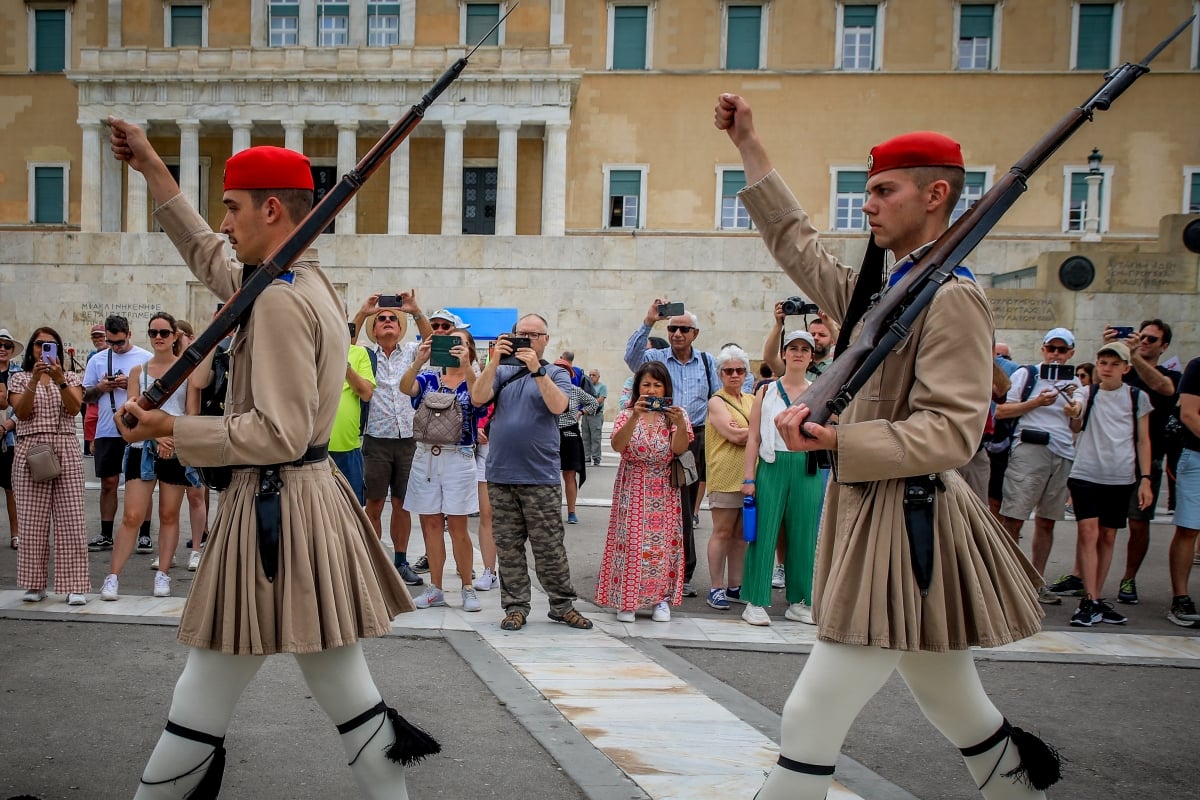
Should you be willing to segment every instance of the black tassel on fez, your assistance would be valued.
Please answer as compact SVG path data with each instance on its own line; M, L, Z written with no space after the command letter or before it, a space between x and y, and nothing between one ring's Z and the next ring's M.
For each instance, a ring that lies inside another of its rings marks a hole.
M1021 763L1013 770L1003 776L1023 782L1037 790L1043 791L1058 782L1061 777L1062 758L1058 750L1035 735L1013 725L1011 729L1011 739L1018 751Z

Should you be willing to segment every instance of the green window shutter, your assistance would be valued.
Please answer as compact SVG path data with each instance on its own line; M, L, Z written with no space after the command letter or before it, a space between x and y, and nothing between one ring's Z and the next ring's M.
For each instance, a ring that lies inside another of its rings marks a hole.
M1111 65L1111 51L1113 18L1114 10L1112 4L1086 4L1079 7L1078 41L1075 66L1079 69L1108 69Z
M992 38L994 6L988 3L987 5L964 5L960 7L960 38Z
M837 174L837 193L861 193L866 191L867 171L839 171Z
M1076 205L1086 202L1088 194L1087 177L1087 172L1076 172L1071 174L1071 201L1072 205Z
M965 174L964 188L975 188L982 189L985 185L986 174L984 172L972 171L967 171Z
M34 172L35 206L33 222L59 224L66 222L63 216L63 169L59 167L35 167Z
M760 54L762 6L728 6L726 69L758 69L760 64Z
M858 27L875 27L877 16L877 7L874 5L847 5L843 7L843 28Z
M1190 184L1189 207L1189 213L1195 213L1200 210L1200 173L1192 173Z
M203 39L203 10L201 6L171 6L171 47L201 47Z
M613 55L613 69L646 69L648 11L646 6L616 6L614 10Z
M610 174L609 185L609 196L640 196L640 171L634 170L612 170Z
M474 46L495 25L499 18L499 3L472 3L467 6L466 33L466 43ZM486 46L498 46L499 29L488 36L482 43Z
M271 5L269 10L272 17L299 17L299 8L298 4L281 4L277 3Z
M722 197L735 196L746 184L745 174L744 170L724 170L722 180Z
M66 29L65 10L35 10L35 42L36 50L34 72L61 72L65 70L66 62Z

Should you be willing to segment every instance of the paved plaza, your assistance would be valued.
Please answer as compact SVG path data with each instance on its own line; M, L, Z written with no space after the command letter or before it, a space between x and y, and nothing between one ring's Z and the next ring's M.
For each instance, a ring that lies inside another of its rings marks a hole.
M499 591L481 593L482 613L461 611L457 578L447 573L444 589L451 606L398 616L389 637L365 642L369 663L386 700L440 738L444 752L408 771L411 797L604 800L752 798L778 752L779 711L814 639L815 628L782 620L783 598L775 604L772 627L752 627L740 620L740 607L717 613L698 599L687 599L669 623L618 623L613 613L591 605L607 523L616 456L609 452L581 489L578 525L567 526L567 543L580 609L597 623L593 631L575 631L546 620L547 601L536 589L530 623L521 633L500 631ZM68 608L62 595L23 605L15 580L15 552L0 550L0 799L25 794L40 798L128 798L161 728L186 652L173 635L191 579L181 542L172 598L152 598L150 555L134 555L122 578L122 599ZM1130 625L1081 630L1067 627L1069 604L1049 608L1044 632L1011 646L976 653L984 683L1015 723L1041 733L1069 758L1065 780L1051 798L1190 797L1200 774L1190 747L1196 716L1200 634L1167 623L1166 547L1172 528L1155 523L1138 606L1124 606ZM352 797L355 793L334 728L309 695L292 658L269 658L242 700L229 731L224 796L260 798ZM955 752L926 721L895 675L850 731L832 799L926 800L979 797ZM1074 524L1061 522L1049 570L1069 571L1074 541ZM90 555L93 586L107 573L108 553ZM96 486L87 492L89 536L98 528ZM697 535L701 553L711 527L705 511ZM708 587L703 556L695 579L702 596ZM409 559L424 550L415 524ZM1124 563L1122 538L1113 570Z

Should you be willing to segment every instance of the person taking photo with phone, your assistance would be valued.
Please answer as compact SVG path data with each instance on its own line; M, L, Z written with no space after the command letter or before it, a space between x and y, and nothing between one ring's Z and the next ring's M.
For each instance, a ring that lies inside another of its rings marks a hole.
M90 587L84 513L83 457L76 439L75 418L82 406L83 390L78 374L64 371L59 357L64 351L61 336L50 326L35 329L25 350L21 371L10 375L7 400L14 413L16 442L13 464L13 484L21 539L17 559L17 583L25 589L24 602L39 602L47 596L51 527L54 532L54 567L55 593L66 594L68 605L85 605ZM35 449L50 450L40 456L58 464L58 473L44 478L30 461Z

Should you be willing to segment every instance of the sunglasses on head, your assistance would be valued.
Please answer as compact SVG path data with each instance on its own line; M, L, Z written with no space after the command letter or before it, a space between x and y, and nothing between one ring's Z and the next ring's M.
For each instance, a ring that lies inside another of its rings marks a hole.
M722 368L721 371L723 374L730 375L743 375L746 373L746 369L742 367L732 367L730 368Z
M399 322L399 317L392 315L377 315L376 320L378 322Z
M176 332L168 328L169 329L148 329L147 333L150 338L168 338Z
M1047 344L1044 345L1044 349L1051 353L1066 354L1073 349L1069 346L1064 345L1062 346L1058 346Z
M1144 343L1154 344L1160 342L1160 337L1156 335L1141 335L1140 341Z
M681 332L685 333L690 332L697 329L689 326L679 325L668 325L667 328L668 332L673 333Z

